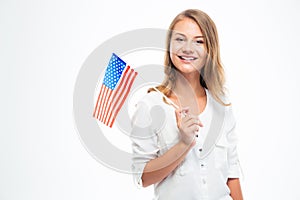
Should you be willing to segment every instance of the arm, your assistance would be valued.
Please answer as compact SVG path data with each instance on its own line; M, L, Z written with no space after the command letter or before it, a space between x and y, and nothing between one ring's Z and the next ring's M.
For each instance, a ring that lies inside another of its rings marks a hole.
M195 143L194 142L190 145L185 144L185 143L180 141L169 150L163 155L162 156L152 160L147 163L144 169L144 171L142 177L143 187L146 187L155 183L159 182L169 175L184 159L187 154L192 147Z
M177 125L181 135L181 140L164 154L160 157L150 160L146 165L144 169L142 177L143 187L146 187L152 184L162 181L166 177L182 162L189 151L195 144L195 131L197 131L199 126L203 126L201 122L194 116L188 114L188 109L183 109L185 110L176 111L176 115ZM181 118L181 113L184 112L186 117Z
M240 167L237 149L237 142L238 140L237 135L235 131L236 122L231 108L229 111L229 118L231 122L232 126L230 130L228 132L227 138L230 145L228 151L229 171L228 177L227 184L230 190L230 194L233 200L243 200L242 190L241 187L239 178L240 176Z
M231 192L230 191L230 196L231 196L233 200L243 200L243 197L241 188L239 178L230 178L227 180L227 184Z

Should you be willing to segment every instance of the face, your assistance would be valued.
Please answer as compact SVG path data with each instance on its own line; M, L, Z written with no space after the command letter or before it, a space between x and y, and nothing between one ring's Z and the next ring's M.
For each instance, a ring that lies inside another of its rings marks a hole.
M200 28L197 23L193 20L189 18L184 18L175 24L172 34L170 42L170 56L172 61L175 66L180 72L188 74L189 73L195 73L195 72L199 73L201 69L204 65L206 60L207 55L204 42L204 37Z

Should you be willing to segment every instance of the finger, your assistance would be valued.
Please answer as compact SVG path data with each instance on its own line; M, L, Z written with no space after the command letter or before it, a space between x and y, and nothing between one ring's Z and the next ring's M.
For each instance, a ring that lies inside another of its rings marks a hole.
M204 126L202 122L201 121L198 116L191 116L195 119L194 123L199 126L202 127Z
M175 110L176 121L178 128L179 126L182 122L182 119L186 117L188 115L187 113L189 112L189 108L188 107L184 108Z
M187 113L185 117L181 119L183 120L182 121L186 122L194 118L195 119L199 118L198 117L194 115Z
M189 112L189 107L185 107L180 109L181 118L183 118L187 116Z
M199 133L198 132L197 130L199 130L199 127L195 125L193 126L192 126L187 129L189 133L190 134L192 135L190 136L195 136Z
M182 123L183 123L188 127L194 125L201 126L202 124L198 118L196 117L188 117L190 118L185 119L187 118L182 119Z
M178 125L179 124L181 123L181 119L186 117L187 116L189 111L189 107L184 107L186 108L183 108L175 110L176 116L176 120Z
M175 110L176 121L178 128L181 122L181 115L180 110Z
M181 112L183 112L188 113L189 111L189 107L183 107L182 109L181 107Z
M200 119L198 124L200 127L204 127L203 123L202 123Z
M189 127L190 131L196 134L199 130L199 126L195 125L191 125L193 126Z

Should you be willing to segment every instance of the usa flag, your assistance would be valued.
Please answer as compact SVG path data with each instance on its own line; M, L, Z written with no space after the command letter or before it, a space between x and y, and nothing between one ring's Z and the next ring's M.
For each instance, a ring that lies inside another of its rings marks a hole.
M126 63L115 54L113 53L111 57L107 68L106 69L104 79L102 84L100 90L94 110L93 117L94 117L111 128L117 116L129 93L133 83L138 73L136 72L128 66L126 68Z

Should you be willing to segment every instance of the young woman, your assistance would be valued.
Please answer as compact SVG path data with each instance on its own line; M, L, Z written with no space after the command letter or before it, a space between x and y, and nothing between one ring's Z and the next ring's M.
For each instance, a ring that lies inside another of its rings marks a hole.
M186 10L176 16L169 28L167 39L167 50L165 58L165 79L162 84L149 90L147 95L143 97L137 105L133 120L132 137L133 157L133 167L134 177L137 183L144 187L154 184L155 199L166 200L190 200L194 199L225 200L230 199L239 200L243 199L239 179L240 173L237 152L237 141L235 131L235 120L232 113L231 105L227 102L224 90L224 72L220 60L217 30L214 23L207 14L199 10Z

